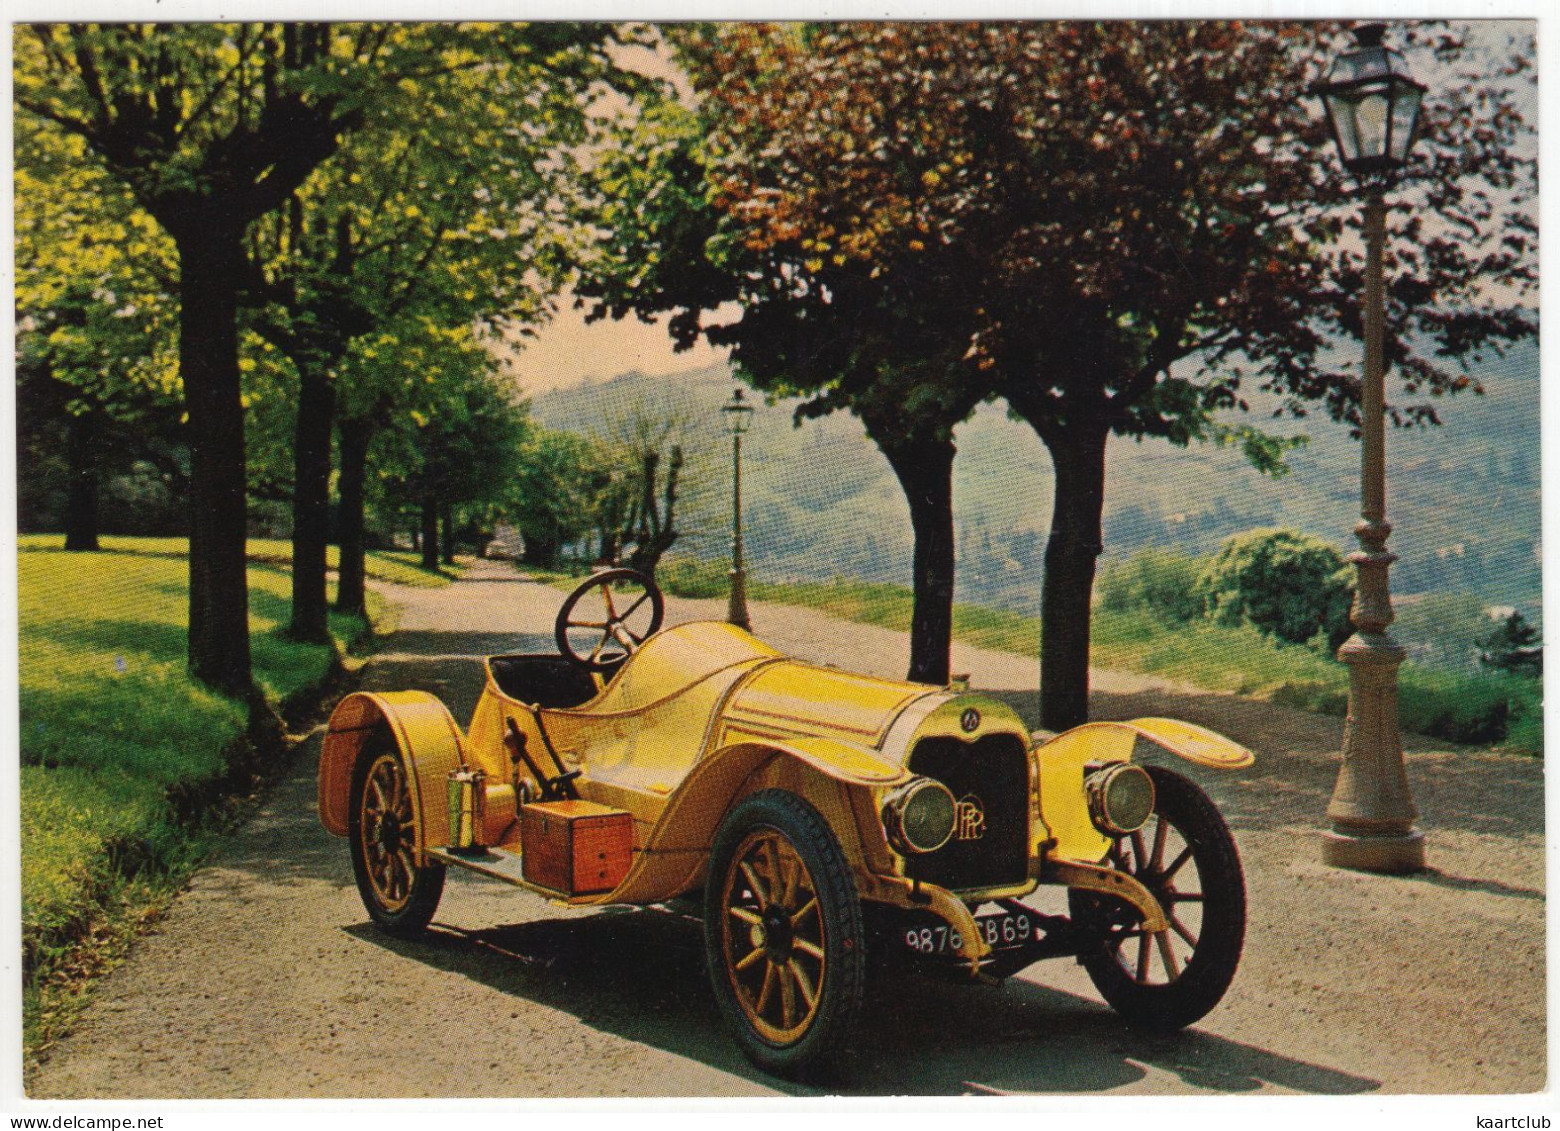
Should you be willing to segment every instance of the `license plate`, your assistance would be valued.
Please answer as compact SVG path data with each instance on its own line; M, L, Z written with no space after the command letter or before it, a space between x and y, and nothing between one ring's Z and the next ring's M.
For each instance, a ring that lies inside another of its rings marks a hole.
M1002 911L997 913L975 917L976 929L993 950L1025 944L1037 935L1038 925L1034 917L1024 912ZM963 946L963 940L958 930L940 922L908 927L905 931L904 941L908 948L922 955L931 956L956 953Z

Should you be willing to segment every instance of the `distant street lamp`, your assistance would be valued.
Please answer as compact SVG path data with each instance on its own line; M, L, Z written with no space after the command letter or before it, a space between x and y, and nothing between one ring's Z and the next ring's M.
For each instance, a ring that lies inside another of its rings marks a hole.
M1373 23L1356 28L1357 48L1337 58L1326 80L1312 88L1322 98L1343 164L1363 191L1366 264L1364 307L1364 378L1361 401L1362 468L1361 521L1354 530L1362 548L1350 555L1358 576L1351 618L1356 631L1337 653L1350 667L1350 690L1340 772L1327 813L1333 828L1323 835L1322 858L1328 865L1380 872L1412 872L1425 867L1424 838L1413 824L1418 815L1407 779L1398 721L1398 670L1405 652L1386 632L1393 617L1387 571L1396 557L1385 549L1392 527L1386 520L1384 441L1384 304L1383 249L1386 225L1385 192L1406 160L1415 136L1424 86L1410 78L1402 55L1381 45L1385 25Z
M733 440L734 503L733 512L733 567L730 573L730 589L727 620L745 629L751 628L746 601L745 571L743 556L741 501L741 452L742 438L749 428L754 408L744 400L743 390L739 386L734 392L732 400L721 408L727 429Z

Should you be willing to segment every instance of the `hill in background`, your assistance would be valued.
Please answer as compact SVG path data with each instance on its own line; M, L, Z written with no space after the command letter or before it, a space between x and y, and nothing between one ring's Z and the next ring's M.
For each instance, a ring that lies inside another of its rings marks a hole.
M1515 605L1536 621L1541 597L1539 359L1534 345L1479 369L1486 396L1460 395L1443 403L1441 428L1388 432L1388 514L1396 529L1389 546L1401 559L1393 572L1393 592L1407 600L1429 592L1468 592L1491 605ZM1231 418L1311 440L1289 455L1290 474L1276 481L1259 475L1235 449L1112 439L1108 457L1104 560L1121 559L1147 547L1211 554L1230 533L1277 524L1317 535L1348 551L1358 513L1359 446L1344 426L1318 416L1291 422L1252 412ZM744 446L745 537L751 570L770 579L826 579L839 576L909 584L912 547L908 510L891 469L851 415L841 414L793 426L794 399L760 406ZM958 429L955 480L959 600L1036 612L1053 485L1049 457L1032 430L989 403ZM632 373L546 394L533 402L534 417L548 426L607 435L634 412L677 417L689 461L686 536L675 549L711 559L729 555L730 445L717 411L734 387L728 367L715 365L661 378Z

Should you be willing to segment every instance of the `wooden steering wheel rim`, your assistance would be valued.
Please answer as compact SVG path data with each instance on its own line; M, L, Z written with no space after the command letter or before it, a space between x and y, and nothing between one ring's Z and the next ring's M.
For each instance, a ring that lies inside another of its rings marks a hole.
M592 671L607 671L637 650L640 644L660 628L664 618L664 597L653 579L637 570L616 568L593 574L572 591L560 609L555 622L555 638L560 654L575 663ZM575 621L570 617L579 603L588 593L601 588L608 616L604 623ZM620 613L611 599L611 587L618 582L629 582L643 589L644 593ZM601 631L601 640L590 654L582 656L569 639L569 630L587 628ZM652 614L649 626L641 633L634 632L625 623L646 601L650 602ZM608 658L603 658L603 649L614 649Z

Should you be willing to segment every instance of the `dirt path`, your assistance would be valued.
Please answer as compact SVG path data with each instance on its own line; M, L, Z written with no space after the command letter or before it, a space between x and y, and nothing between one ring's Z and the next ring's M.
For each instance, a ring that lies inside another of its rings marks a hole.
M1200 775L1230 817L1245 860L1252 908L1245 960L1227 1000L1194 1031L1155 1039L1125 1030L1067 961L1043 963L1001 988L954 987L917 980L875 998L852 1089L869 1094L1295 1092L1529 1092L1545 1084L1544 852L1541 763L1411 742L1411 773L1435 870L1411 879L1326 870L1318 862L1317 833L1335 772L1340 721L1134 677L1096 673L1095 717L1170 714L1215 727L1258 750L1260 762L1240 775ZM79 1028L28 1081L32 1097L554 1096L810 1094L753 1072L721 1032L703 971L698 925L662 910L575 912L500 886L452 876L432 935L417 944L388 941L369 926L353 884L345 843L323 832L314 814L314 745L256 815L196 878L161 926L102 987ZM483 562L446 590L395 590L405 607L400 630L364 675L370 688L423 687L443 695L463 721L480 690L480 656L499 650L548 649L560 593ZM842 666L902 675L907 651L902 634L838 622L815 612L758 605L752 610L757 634L790 652ZM953 664L1035 719L1036 664L1021 657L957 648ZM720 602L671 601L671 621L722 615Z

